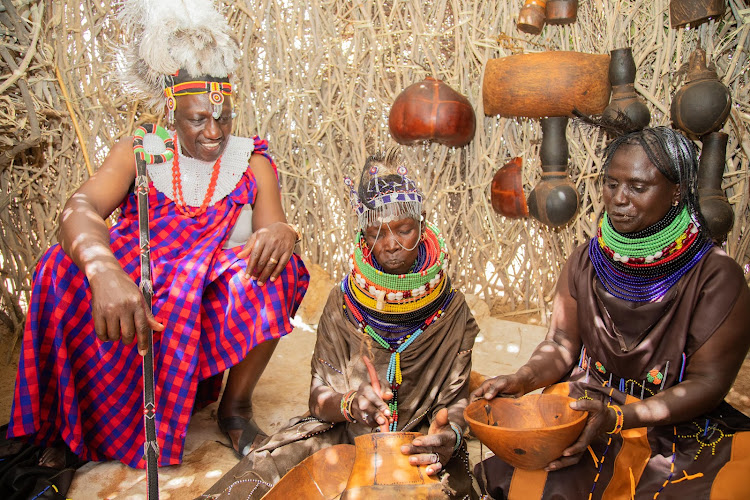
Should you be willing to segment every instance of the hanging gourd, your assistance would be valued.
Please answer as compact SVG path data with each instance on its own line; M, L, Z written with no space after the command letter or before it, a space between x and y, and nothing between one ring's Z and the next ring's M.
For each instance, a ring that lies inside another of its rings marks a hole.
M575 22L577 17L578 0L548 0L546 6L546 23L552 25L566 25Z
M491 203L495 212L509 218L522 218L528 216L528 209L523 188L522 169L522 157L515 157L497 171L494 176L491 185Z
M519 12L517 23L517 27L519 30L529 34L536 35L540 33L544 26L546 15L546 0L525 0L524 4Z
M433 141L452 147L460 147L470 143L474 136L476 127L476 117L473 108L467 98L454 90L442 81L427 77L424 81L412 84L399 94L392 105L389 116L389 129L394 140L401 144L410 145L424 141Z
M572 116L573 108L587 115L597 115L602 113L609 102L611 88L608 77L610 56L603 54L590 54L567 51L549 51L538 53L512 55L507 57L488 60L482 86L484 109L486 115L519 116L538 118L550 116Z
M716 18L722 16L726 9L726 5L725 0L670 0L670 15L672 27L680 27L689 24L692 26L699 24L711 18Z
M706 222L707 229L714 241L722 243L733 226L734 212L722 188L722 181L724 172L728 134L720 132L713 132L702 137L702 149L700 159L698 175L698 195L701 212Z
M528 199L528 209L530 214L542 223L554 228L562 226L570 222L576 215L579 203L579 195L573 182L567 176L568 156L568 146L566 136L567 117L549 117L541 120L542 134L542 142L540 148L540 156L542 167L542 179L532 191Z
M698 47L690 56L685 84L676 92L671 104L671 118L674 125L685 132L693 139L718 130L722 127L730 112L732 100L729 90L719 80L715 70L707 67L706 60L706 52Z
M612 50L609 68L609 79L612 86L612 96L609 104L603 112L603 117L606 119L619 121L620 116L624 116L629 120L631 125L628 131L639 130L649 125L650 117L650 111L641 98L636 94L634 86L636 68L631 47Z

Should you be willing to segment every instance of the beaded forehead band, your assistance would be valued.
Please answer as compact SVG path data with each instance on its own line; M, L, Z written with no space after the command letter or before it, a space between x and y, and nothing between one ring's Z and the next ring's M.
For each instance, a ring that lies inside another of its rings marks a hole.
M200 80L186 81L177 83L173 82L178 75L173 75L167 78L164 93L168 115L167 119L169 123L174 123L174 114L177 104L176 97L187 95L203 94L208 93L211 102L213 106L212 113L213 118L217 120L221 116L224 98L232 94L232 85L227 81L205 80Z
M363 171L360 179L359 190L355 190L353 180L348 176L343 179L350 191L350 202L353 210L357 215L359 228L363 230L368 227L375 226L409 217L420 220L422 214L423 196L413 180L409 178L406 167L402 165L396 168L395 172L386 165L379 162L374 162Z

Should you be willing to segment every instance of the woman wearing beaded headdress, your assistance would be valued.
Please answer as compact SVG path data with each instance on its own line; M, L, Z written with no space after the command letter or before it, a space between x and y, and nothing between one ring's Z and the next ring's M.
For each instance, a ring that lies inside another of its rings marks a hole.
M462 412L468 402L472 347L479 329L461 293L452 287L445 268L448 256L445 243L437 228L425 221L422 194L400 161L396 150L367 159L357 191L351 179L345 179L352 192L352 204L360 223L350 263L351 271L331 292L320 319L312 362L312 378L309 405L311 416L293 420L290 426L271 437L269 441L247 456L206 494L221 494L218 498L258 498L299 462L323 448L342 443L353 444L354 437L379 430L398 431L420 431L425 434L402 448L411 464L423 466L428 474L444 476L454 499L473 496L463 436L465 425ZM375 371L370 376L364 357L371 359Z
M39 463L49 466L63 465L65 444L78 457L88 460L116 459L133 467L145 467L144 450L141 355L146 350L148 330L153 328L157 441L160 466L180 463L188 424L195 408L217 399L223 371L231 367L218 413L220 427L228 434L235 450L247 452L260 432L252 418L251 394L280 337L293 330L290 321L307 288L308 274L294 248L300 236L287 222L282 208L276 169L264 140L232 136L232 86L229 80L239 52L228 25L211 0L178 0L151 2L125 1L121 13L122 24L132 33L132 42L126 47L127 89L166 111L169 137L145 136L143 146L148 155L163 153L165 139L174 141L174 158L148 166L148 197L153 285L153 317L138 288L140 254L136 195L132 191L136 172L132 136L115 144L96 173L73 194L63 209L59 233L60 244L47 251L37 268L25 331L9 434L49 447ZM109 229L104 221L119 207L118 221Z
M695 146L680 133L666 127L647 128L615 139L607 148L603 169L603 199L605 208L596 236L573 252L559 277L549 332L527 363L514 374L490 379L474 392L472 397L518 396L539 388L576 398L570 407L590 413L580 438L542 471L515 471L497 457L485 461L486 480L492 497L525 498L693 498L750 498L747 475L750 470L750 419L723 401L750 349L750 294L740 266L710 241L697 201L697 162Z

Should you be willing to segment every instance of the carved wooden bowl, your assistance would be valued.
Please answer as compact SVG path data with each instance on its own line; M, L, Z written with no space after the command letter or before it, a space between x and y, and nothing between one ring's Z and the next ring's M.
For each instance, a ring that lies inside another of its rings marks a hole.
M569 405L574 399L558 394L528 394L518 399L498 397L490 401L480 399L468 405L464 412L464 416L475 436L501 459L516 468L531 470L540 469L561 456L563 451L576 441L584 426L589 413L571 409Z

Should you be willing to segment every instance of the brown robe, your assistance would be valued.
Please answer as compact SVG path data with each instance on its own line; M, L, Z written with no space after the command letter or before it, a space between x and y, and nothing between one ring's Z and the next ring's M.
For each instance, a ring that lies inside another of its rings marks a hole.
M569 292L577 302L579 329L584 348L577 367L559 384L545 390L580 398L585 396L606 400L613 387L612 404L635 402L677 384L693 353L704 344L725 320L741 293L748 293L741 268L718 247L714 248L670 289L662 301L657 303L634 303L615 298L604 290L596 276L585 244L575 250L569 261ZM708 414L677 425L623 430L619 435L600 437L577 465L551 472L515 470L495 456L484 462L489 492L495 498L534 500L539 498L582 499L616 498L629 499L678 498L702 499L727 498L750 498L750 420L725 402Z
M426 433L429 423L440 409L455 405L466 405L469 396L468 385L471 368L471 354L478 327L461 292L457 292L439 319L431 324L401 355L402 384L398 392L398 431L417 431ZM272 436L261 446L246 456L201 498L259 498L288 471L316 451L337 444L345 443L354 444L354 437L377 430L360 423L327 423L308 416L292 419L289 425ZM343 310L343 293L338 285L331 292L321 317L312 362L312 375L341 394L355 389L364 381L369 381L367 369L361 358L365 354L371 359L380 377L384 381L391 353L379 347L369 336L362 334L346 317ZM449 488L455 491L455 498L474 497L465 445L444 467Z

